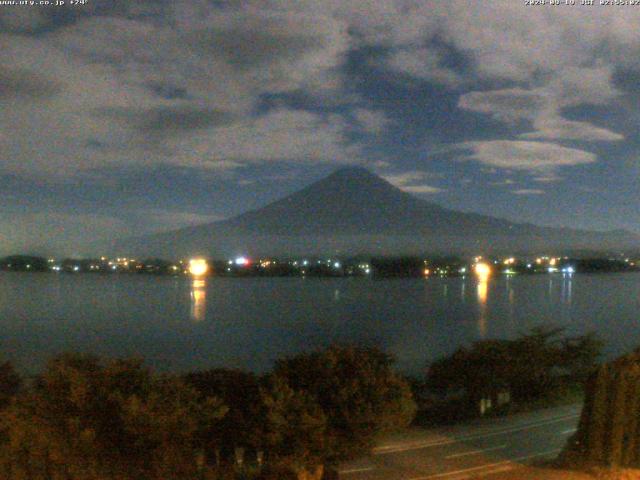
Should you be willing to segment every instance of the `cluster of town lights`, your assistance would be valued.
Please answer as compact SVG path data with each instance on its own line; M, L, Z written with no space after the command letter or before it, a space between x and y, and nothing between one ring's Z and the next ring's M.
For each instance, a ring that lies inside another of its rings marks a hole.
M139 262L133 258L119 257L111 260L103 256L100 260L84 259L77 260L67 259L58 263L53 257L47 260L47 268L55 272L121 272L186 274L196 277L202 277L216 273L223 275L227 272L249 276L253 274L260 275L270 270L276 275L291 273L346 276L378 274L371 263L355 263L349 260L339 259L285 260L281 261L271 258L252 258L243 254L225 260L215 260L197 257L172 263L166 261L154 262ZM473 274L483 281L493 275L516 275L520 273L559 273L572 276L583 268L568 257L543 256L529 259L512 256L501 258L490 258L476 255L468 264L457 260L446 264L431 264L429 260L423 260L417 270L411 270L411 275L421 275L425 277L459 275L463 276ZM42 267L30 263L20 266L26 270L38 270ZM627 258L623 262L634 268L636 263ZM5 269L12 269L12 264L4 264ZM383 266L380 275L386 275Z

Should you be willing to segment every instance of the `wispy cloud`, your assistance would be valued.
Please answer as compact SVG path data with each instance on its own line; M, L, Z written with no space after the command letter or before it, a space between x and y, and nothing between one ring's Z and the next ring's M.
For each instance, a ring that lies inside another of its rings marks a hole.
M431 177L430 173L419 171L411 171L392 175L386 175L382 177L390 183L403 190L410 193L435 194L443 191L443 189L424 183L424 180Z
M563 167L592 163L596 161L596 155L586 151L560 146L552 143L527 141L493 140L491 141L483 141L467 142L460 146L470 150L470 155L461 157L459 160L476 161L482 164L503 169L516 170L522 170L534 172L548 172Z
M544 190L538 189L519 189L511 192L512 194L519 195L542 195L546 193Z

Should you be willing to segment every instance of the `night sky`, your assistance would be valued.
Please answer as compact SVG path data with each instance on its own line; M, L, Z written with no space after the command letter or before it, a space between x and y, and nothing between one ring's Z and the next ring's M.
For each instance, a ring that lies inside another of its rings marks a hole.
M91 1L79 6L0 6L0 254L50 248L75 248L117 236L127 236L223 219L276 199L349 164L363 165L407 191L444 206L546 225L599 229L626 228L640 233L640 134L640 6L532 6L522 0L393 0Z

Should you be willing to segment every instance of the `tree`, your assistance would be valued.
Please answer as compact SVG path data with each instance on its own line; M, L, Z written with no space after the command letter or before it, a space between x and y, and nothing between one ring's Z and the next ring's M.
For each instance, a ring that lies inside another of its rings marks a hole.
M383 432L404 427L410 423L415 415L416 407L408 384L392 370L393 358L376 348L368 348L333 346L323 351L289 357L275 363L274 376L280 379L294 391L306 393L317 402L327 419L325 461L332 463L352 457L365 451L373 445L374 437Z
M316 401L309 393L302 391L294 391L282 377L272 376L267 377L261 390L261 399L264 406L264 424L262 446L267 453L267 460L271 468L283 470L289 468L298 473L302 471L311 471L323 464L325 451L327 447L326 443L327 417Z
M565 452L567 459L583 461L589 464L617 467L640 468L640 421L637 416L640 405L640 349L635 352L601 366L588 380L584 405L576 434L571 439Z
M256 449L260 446L262 441L264 410L262 402L259 382L254 374L239 370L225 369L213 369L204 371L194 372L185 375L185 381L199 392L202 396L219 398L227 406L228 411L224 418L217 422L207 431L203 432L205 444L212 446L207 450L211 453L215 451L220 452L220 456L216 455L215 461L234 462L235 447Z
M592 371L600 354L602 343L594 334L571 338L562 337L563 329L553 328L534 328L530 332L512 340L486 340L475 342L469 347L462 347L449 356L441 359L431 364L427 374L427 387L443 393L462 392L467 396L471 403L500 389L508 389L516 400L528 400L541 397L553 391L563 377L569 377L574 381L581 381Z
M9 404L11 400L18 392L21 385L21 378L16 372L11 362L6 361L0 365L0 410L6 408Z
M567 366L569 376L580 381L586 381L589 377L596 369L598 365L598 361L604 345L603 341L594 333L592 332L585 335L573 338L567 338L562 340L563 356L563 364Z
M558 369L570 367L567 357L564 351L561 336L563 332L563 328L556 328L534 327L530 332L519 337L512 341L506 341L508 360L507 365L503 365L505 373L505 380L515 398L526 400L538 398L552 391L556 384Z
M20 394L19 399L2 413L1 420L7 434L7 440L0 463L13 479L63 479L68 480L139 479L178 479L195 478L199 468L197 457L204 447L199 441L202 429L208 428L225 413L225 409L217 399L204 398L178 378L155 375L138 360L118 360L103 362L95 356L66 354L53 358L31 388Z

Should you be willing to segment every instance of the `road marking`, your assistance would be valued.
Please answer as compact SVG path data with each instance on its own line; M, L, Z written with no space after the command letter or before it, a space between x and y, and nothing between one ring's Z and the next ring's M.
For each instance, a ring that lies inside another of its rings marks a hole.
M509 471L516 469L518 467L515 465L506 465L493 469L474 474L472 477L468 476L464 477L465 479L468 478L481 478L486 476Z
M471 455L479 454L481 453L493 451L505 449L508 445L506 444L498 446L484 449L482 449L474 450L445 456L445 459L459 458L460 457Z
M438 440L425 442L401 445L393 445L374 448L373 455L379 455L395 453L453 444L471 440L486 438L540 427L560 422L579 417L579 414L566 415L568 416L559 417L541 422L526 424L495 431L488 433L474 434L442 440Z
M563 435L575 433L577 430L577 428L573 428L571 429L565 430L559 433L561 434L558 435Z
M438 478L442 478L474 472L485 469L490 469L493 467L499 468L503 467L512 466L512 463L543 456L548 456L559 452L563 449L554 449L556 450L547 451L515 458L493 463L454 471L441 473L419 477L414 477L408 480L428 480Z
M369 471L374 470L374 467L363 467L361 468L355 468L343 470L339 470L338 473L342 475L343 474L351 474Z

